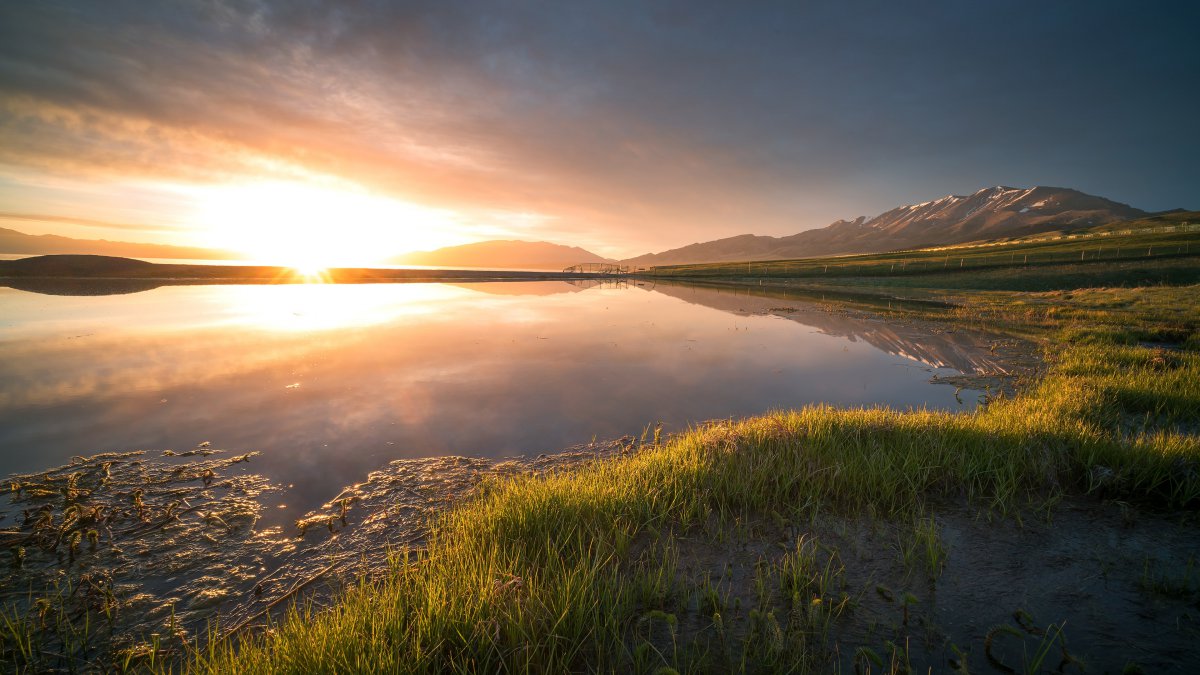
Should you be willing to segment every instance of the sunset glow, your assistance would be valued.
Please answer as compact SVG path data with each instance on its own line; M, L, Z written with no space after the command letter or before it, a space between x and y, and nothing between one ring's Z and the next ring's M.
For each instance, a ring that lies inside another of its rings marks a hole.
M376 264L403 253L491 240L547 241L618 259L746 233L783 236L949 194L969 194L984 185L1067 186L1152 210L1183 207L1196 182L1191 94L1196 56L1160 47L1189 44L1191 21L1137 9L1046 12L1037 26L1018 5L986 11L956 2L920 21L902 4L864 13L850 6L785 3L755 12L718 4L670 9L481 4L460 10L441 4L209 3L184 1L170 7L73 3L0 3L0 227L20 233L198 248L302 268ZM1173 92L1184 97L1171 105L1147 106L1132 95L1080 110L1099 91ZM165 257L202 258L191 250Z
M348 267L380 264L396 253L461 243L456 217L451 212L416 206L349 186L336 187L286 182L262 182L228 186L197 188L191 192L198 209L191 217L192 223L206 234L206 245L236 251L257 262L289 266L306 275L314 275L329 267Z

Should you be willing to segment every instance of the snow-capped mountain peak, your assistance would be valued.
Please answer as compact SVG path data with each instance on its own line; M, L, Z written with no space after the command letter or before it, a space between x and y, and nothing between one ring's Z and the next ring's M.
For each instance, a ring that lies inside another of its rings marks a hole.
M1121 203L1066 188L1040 186L1025 188L998 185L981 189L969 195L947 195L935 200L896 207L874 217L839 221L823 228L783 237L743 235L631 259L632 264L676 264L708 261L782 259L836 254L876 252L1027 235L1081 225L1093 225L1146 216L1145 212Z

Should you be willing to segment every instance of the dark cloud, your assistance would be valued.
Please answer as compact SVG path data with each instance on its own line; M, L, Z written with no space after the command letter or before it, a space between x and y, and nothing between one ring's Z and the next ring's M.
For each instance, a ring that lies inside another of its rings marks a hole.
M1151 209L1194 204L1200 134L1191 118L1200 99L1200 52L1191 46L1200 11L1193 3L761 3L629 3L281 2L5 3L0 10L0 161L55 171L118 173L211 181L296 167L337 175L410 199L449 207L532 212L555 217L554 231L567 237L602 231L617 246L663 246L739 232L785 233L924 199L998 183L1068 185Z

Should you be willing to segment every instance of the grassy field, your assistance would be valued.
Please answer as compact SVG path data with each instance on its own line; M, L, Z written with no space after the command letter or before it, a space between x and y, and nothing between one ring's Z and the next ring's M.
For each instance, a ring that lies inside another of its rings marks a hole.
M676 278L726 280L751 278L760 279L789 279L801 282L867 285L927 286L937 288L981 288L978 274L985 271L991 287L1018 290L1050 290L1067 287L1199 283L1200 279L1200 223L1174 223L1166 226L1151 226L1141 222L1128 224L1124 230L1089 230L1047 238L875 254L783 260L659 266L638 275L650 279Z
M835 549L814 540L815 523L828 514L897 524L906 563L937 569L947 553L936 526L940 503L963 502L987 518L1020 519L1053 512L1055 502L1073 494L1187 514L1200 506L1200 308L1197 285L1040 292L957 293L950 309L901 309L905 317L1018 328L1043 340L1048 366L1045 376L1013 398L994 400L970 414L814 407L706 426L642 448L631 456L548 478L501 480L438 519L427 551L397 554L392 576L360 584L332 608L315 612L299 607L270 631L209 643L183 665L191 672L780 672L825 672L847 662L830 651L830 635L870 590L848 586ZM755 565L746 599L722 593L707 574L697 577L688 553L698 540L710 547L744 547L783 532L800 535ZM905 672L904 646L851 646L855 671ZM1050 649L1044 637L1020 668L1037 670ZM978 636L981 651L1006 634L996 628ZM900 596L906 624L913 595Z

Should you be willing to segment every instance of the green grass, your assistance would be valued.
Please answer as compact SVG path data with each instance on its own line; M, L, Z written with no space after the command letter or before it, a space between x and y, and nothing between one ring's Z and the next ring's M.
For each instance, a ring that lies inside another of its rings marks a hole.
M1151 232L1157 230L1161 231L1167 229L1200 224L1200 211L1188 211L1184 210L1165 213L1132 220L1112 223L1074 230L1069 234L1122 233L1136 231Z
M801 522L822 513L855 514L915 523L910 557L935 576L944 556L929 505L943 499L966 500L997 518L1048 505L1067 493L1092 493L1175 510L1200 506L1200 354L1196 331L1198 286L1051 294L979 294L949 312L957 322L1020 321L1027 332L1045 335L1049 367L1044 377L1018 395L965 414L814 406L699 427L631 456L540 479L516 478L489 482L480 496L449 511L436 522L427 551L396 557L390 576L361 584L326 610L297 609L271 630L207 644L183 665L193 672L547 672L796 671L828 670L823 637L854 596L836 597L839 581L835 554L819 557L815 546L803 540L778 560L764 560L756 581L758 605L737 612L711 583L692 588L681 578L679 545L695 537L726 536L757 515L778 513ZM866 649L862 663L889 660L894 671L907 657L895 644L883 651ZM1140 345L1141 341L1168 338L1184 348L1170 351Z
M862 286L881 286L1026 290L1047 290L1093 286L1140 286L1156 284L1200 284L1200 225L1177 226L1177 231L1161 232L1147 227L1118 232L1065 235L1058 239L1007 242L873 254L785 260L659 266L637 276L649 279L785 279L799 283Z

